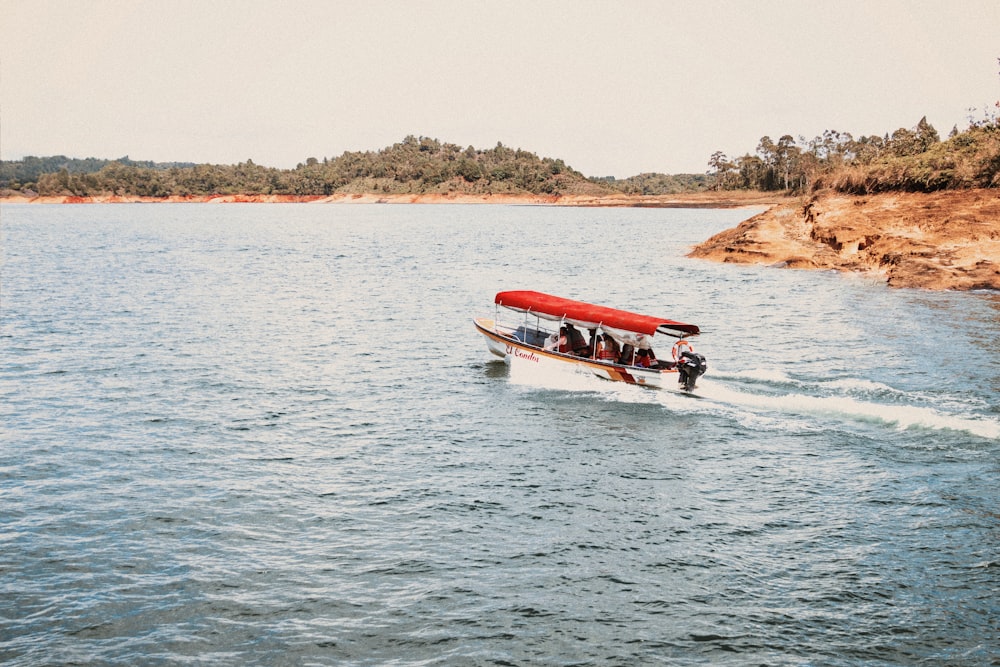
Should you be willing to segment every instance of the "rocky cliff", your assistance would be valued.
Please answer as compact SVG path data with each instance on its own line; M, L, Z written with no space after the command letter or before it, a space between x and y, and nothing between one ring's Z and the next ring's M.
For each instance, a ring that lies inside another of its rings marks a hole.
M782 267L872 272L884 276L889 286L955 290L988 289L1000 290L1000 190L984 189L929 193L890 193L867 196L855 196L827 193L780 204L696 246L688 256L726 262L767 264Z

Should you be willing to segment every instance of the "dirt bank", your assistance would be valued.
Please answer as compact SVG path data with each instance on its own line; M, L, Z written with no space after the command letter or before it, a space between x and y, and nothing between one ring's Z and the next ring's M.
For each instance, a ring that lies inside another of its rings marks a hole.
M868 272L883 276L890 286L941 290L1000 289L1000 191L987 189L930 193L891 193L860 197L827 193L804 199L782 203L696 246L688 256L724 262L765 264L791 268L827 269Z
M0 197L1 203L77 204L100 203L286 203L395 204L490 204L601 207L724 208L733 208L771 205L781 199L756 193L717 193L713 192L676 195L608 195L602 196L586 195L472 194L337 194L329 196L315 195L217 195L150 197L107 195L87 197L73 196L38 196L34 197L14 196Z

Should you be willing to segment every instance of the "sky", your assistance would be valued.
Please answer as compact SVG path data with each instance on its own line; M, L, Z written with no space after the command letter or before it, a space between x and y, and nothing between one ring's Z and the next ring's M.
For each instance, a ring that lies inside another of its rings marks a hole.
M250 159L265 166L291 168L311 157L335 157L346 151L380 150L412 135L484 149L499 143L563 161L588 176L626 177L642 173L704 173L715 150L735 156L753 152L762 136L814 137L830 129L862 136L913 127L924 115L944 138L955 125L962 129L1000 99L1000 0L716 0L672 1L420 0L338 2L327 0L0 0L0 157L13 160L29 155L233 164Z

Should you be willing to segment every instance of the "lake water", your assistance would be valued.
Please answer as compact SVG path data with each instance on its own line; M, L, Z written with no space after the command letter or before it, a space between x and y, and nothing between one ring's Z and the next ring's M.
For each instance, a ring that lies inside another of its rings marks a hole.
M6 664L443 665L1000 665L1000 294L890 290L872 278L716 264L684 258L687 247L748 217L753 211L546 208L509 206L173 205L3 206L0 301L0 661ZM503 289L532 289L700 324L697 348L710 362L697 399L570 374L539 375L492 359L470 319L494 314L493 294Z

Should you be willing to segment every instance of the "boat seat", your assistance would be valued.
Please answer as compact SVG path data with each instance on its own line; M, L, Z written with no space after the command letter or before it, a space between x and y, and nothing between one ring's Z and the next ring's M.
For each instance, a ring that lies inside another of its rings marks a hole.
M520 341L533 346L542 347L548 335L535 329L531 329L527 328L522 325L517 328L513 333L513 337Z

